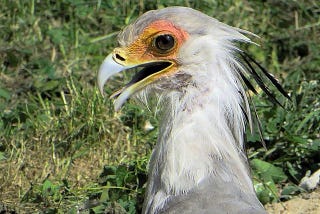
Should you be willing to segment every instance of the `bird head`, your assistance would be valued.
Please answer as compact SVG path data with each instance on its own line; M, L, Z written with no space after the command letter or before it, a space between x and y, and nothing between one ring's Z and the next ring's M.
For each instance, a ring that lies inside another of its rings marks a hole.
M213 18L191 8L179 7L171 7L162 9L150 11L144 14L133 23L125 28L118 36L119 47L115 48L104 60L98 72L98 88L103 95L103 88L108 79L116 73L133 68L141 67L142 69L134 75L131 81L111 96L115 98L115 110L119 109L127 99L137 92L147 90L147 88L171 90L178 90L183 91L185 87L192 85L199 87L206 85L209 81L207 74L210 71L215 80L210 79L210 84L220 84L221 90L230 91L236 94L240 91L243 91L241 84L235 87L231 90L222 87L228 85L235 86L238 79L239 75L234 72L240 69L231 69L232 65L239 65L238 61L234 56L234 51L240 51L232 42L235 41L248 43L252 42L244 34L252 34L246 31L226 25ZM230 67L226 69L218 69L226 65Z
M138 73L134 75L132 79L125 87L114 94L113 96L118 96L118 98L115 105L117 109L133 94L149 85L167 77L174 75L178 71L179 63L178 57L181 47L188 38L188 33L185 31L175 26L169 20L158 20L147 25L134 41L127 45L115 48L112 53L107 56L100 68L98 76L98 82L101 93L103 93L103 87L108 78L114 74L127 69L138 67L144 67Z

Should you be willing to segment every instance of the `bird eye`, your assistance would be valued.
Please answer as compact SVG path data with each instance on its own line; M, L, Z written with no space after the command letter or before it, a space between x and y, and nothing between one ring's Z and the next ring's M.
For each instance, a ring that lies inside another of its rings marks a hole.
M159 35L159 36L155 38L155 44L154 44L156 48L162 52L165 52L170 50L174 47L175 43L175 41L174 37L168 34L164 34L166 35Z

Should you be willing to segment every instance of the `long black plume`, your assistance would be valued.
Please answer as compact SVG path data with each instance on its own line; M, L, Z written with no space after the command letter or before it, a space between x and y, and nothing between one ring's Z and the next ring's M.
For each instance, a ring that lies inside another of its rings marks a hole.
M267 77L275 86L282 94L284 91L284 95L287 97L288 97L287 93L284 90L274 77L271 75L261 66L255 61L252 61L254 59L248 57L247 58L248 54L244 54L244 52L241 52L240 54L242 57L244 62L245 62L244 66L248 69L247 70L251 75L256 82L263 91L267 94L270 101L283 107L283 105L277 100L275 96L270 90L267 85L266 86L262 79L256 71L250 62L251 61L256 65L258 66ZM264 69L262 70L261 68L262 68ZM268 75L265 74L267 73ZM276 85L275 83L276 81ZM280 86L280 90L279 88Z
M258 66L259 68L265 75L273 84L281 93L282 94L287 98L290 100L291 100L290 96L287 93L279 83L277 80L277 78L276 80L272 74L271 74L263 67L253 58L249 55L247 53L243 52L244 57L246 57L251 60L254 64Z

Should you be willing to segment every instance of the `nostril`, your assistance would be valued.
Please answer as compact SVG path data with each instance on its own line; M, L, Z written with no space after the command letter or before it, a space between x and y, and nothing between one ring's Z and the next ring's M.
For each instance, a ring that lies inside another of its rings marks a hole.
M123 61L125 61L125 58L124 58L118 54L115 54L115 56L118 60Z

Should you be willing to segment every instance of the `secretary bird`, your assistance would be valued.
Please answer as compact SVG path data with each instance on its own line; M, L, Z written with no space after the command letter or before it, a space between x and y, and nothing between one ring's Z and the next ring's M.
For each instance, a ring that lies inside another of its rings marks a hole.
M251 100L245 89L257 92L249 79L253 79L272 101L279 103L264 82L266 80L281 92L284 96L288 96L276 79L247 54L236 46L234 42L243 43L252 43L246 35L255 36L250 32L226 25L194 9L182 7L170 7L146 12L132 24L128 26L118 35L119 47L106 57L101 66L98 75L98 86L101 93L107 80L116 73L132 68L144 67L133 76L132 80L121 89L113 94L115 109L117 110L134 94L146 102L150 96L158 98L158 108L161 113L161 121L159 132L158 141L153 151L149 166L148 188L146 192L143 213L266 213L255 192L251 178L248 161L244 147L245 126L247 122L252 126L250 108L249 104Z

